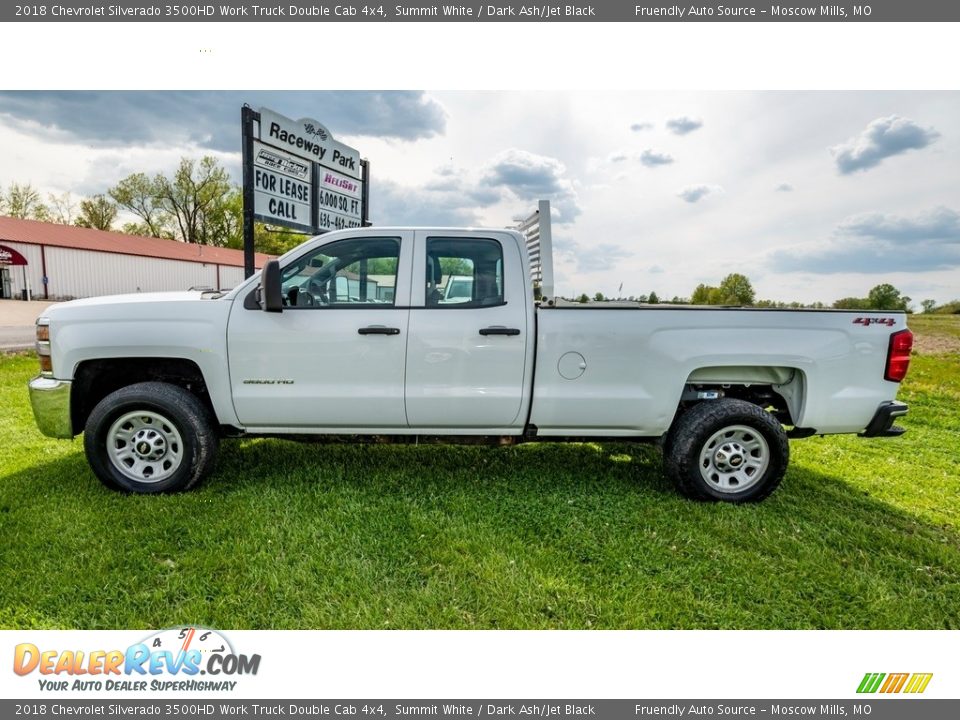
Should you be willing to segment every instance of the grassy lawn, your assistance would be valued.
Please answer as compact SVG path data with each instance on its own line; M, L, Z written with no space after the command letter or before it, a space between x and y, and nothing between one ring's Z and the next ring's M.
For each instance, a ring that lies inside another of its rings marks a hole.
M960 351L937 346L936 354L917 355L901 396L911 405L908 434L899 439L815 438L792 443L793 463L780 490L758 506L705 505L681 500L660 474L658 454L652 447L608 444L532 445L513 448L313 445L261 439L224 442L217 473L195 493L157 497L122 496L104 489L87 468L80 443L45 440L34 427L24 385L37 366L30 356L0 356L1 458L0 470L0 628L150 628L192 623L232 628L960 628ZM960 316L936 324L910 321L922 333L960 338Z

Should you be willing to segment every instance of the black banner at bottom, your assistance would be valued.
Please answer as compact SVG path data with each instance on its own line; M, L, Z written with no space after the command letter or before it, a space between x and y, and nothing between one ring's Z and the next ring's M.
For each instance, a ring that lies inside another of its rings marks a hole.
M383 718L393 720L404 718L554 718L568 720L627 720L631 718L742 718L746 717L831 719L861 717L873 720L935 720L960 716L960 700L942 699L869 697L864 699L724 700L514 700L299 700L227 700L212 698L129 700L84 700L62 699L0 700L0 717L80 717L123 718L150 716L167 717L234 718L238 717Z

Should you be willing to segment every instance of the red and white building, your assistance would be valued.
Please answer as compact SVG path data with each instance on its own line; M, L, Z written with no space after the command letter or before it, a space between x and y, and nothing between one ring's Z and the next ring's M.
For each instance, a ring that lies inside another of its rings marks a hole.
M25 298L27 290L32 299L58 300L124 293L189 289L193 287L232 288L244 279L244 264L242 251L63 225L0 216L0 298ZM259 269L272 256L256 254L255 265Z

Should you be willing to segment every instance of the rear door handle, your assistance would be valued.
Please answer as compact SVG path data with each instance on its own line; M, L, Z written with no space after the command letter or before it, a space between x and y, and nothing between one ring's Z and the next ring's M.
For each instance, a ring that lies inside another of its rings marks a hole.
M368 326L366 327L362 327L358 329L358 334L363 335L371 335L375 334L390 335L399 335L401 329L383 326Z
M479 334L484 336L495 335L515 336L520 334L520 330L516 328L509 328L502 326L492 326L490 327L479 329Z

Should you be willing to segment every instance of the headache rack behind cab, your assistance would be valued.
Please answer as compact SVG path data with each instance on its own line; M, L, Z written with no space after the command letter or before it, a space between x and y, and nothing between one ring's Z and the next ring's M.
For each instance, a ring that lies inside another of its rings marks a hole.
M536 211L528 217L520 222L516 229L525 237L529 261L529 270L534 290L534 300L546 302L553 299L554 288L552 258L552 239L550 205L548 200L540 200Z

